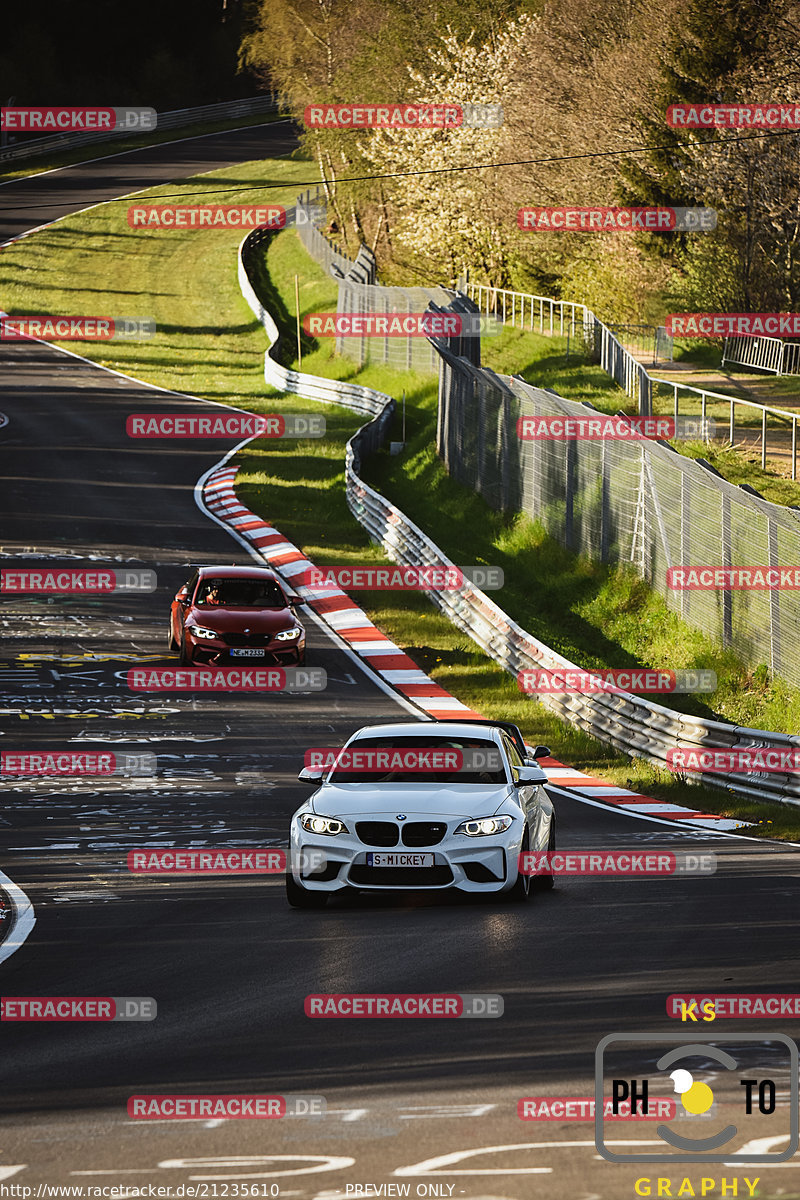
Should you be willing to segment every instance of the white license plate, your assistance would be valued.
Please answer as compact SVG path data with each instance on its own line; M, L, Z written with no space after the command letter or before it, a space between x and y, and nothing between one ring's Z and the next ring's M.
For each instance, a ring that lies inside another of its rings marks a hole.
M374 867L434 867L434 853L387 852L385 853L367 853L367 865Z
M233 648L230 652L232 656L243 657L264 657L266 652L264 648Z

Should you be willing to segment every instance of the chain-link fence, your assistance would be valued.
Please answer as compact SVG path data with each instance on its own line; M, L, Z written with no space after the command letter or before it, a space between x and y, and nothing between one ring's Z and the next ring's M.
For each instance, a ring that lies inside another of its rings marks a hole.
M303 214L306 219L297 221L297 231L306 250L326 272L338 279L351 279L356 282L367 284L375 282L377 270L375 256L365 244L360 244L356 259L352 260L320 232L314 215L326 206L321 188L318 184L315 192L308 191L297 197L297 212Z
M668 568L687 567L796 569L800 563L800 513L766 501L731 484L697 462L681 456L664 444L653 440L525 439L520 436L519 418L546 416L585 418L595 410L508 377L476 368L442 349L437 447L450 475L480 493L493 509L531 513L566 548L606 563L629 564L666 599L669 609L753 666L762 663L794 685L800 687L800 658L795 650L800 619L800 594L784 573L785 586L713 589L670 586Z

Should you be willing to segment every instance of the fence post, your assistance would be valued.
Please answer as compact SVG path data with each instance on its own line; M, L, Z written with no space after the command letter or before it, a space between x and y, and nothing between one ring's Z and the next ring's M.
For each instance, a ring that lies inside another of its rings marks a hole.
M510 507L510 469L511 407L510 402L511 398L505 388L502 394L502 402L500 412L500 444L501 466L501 510L506 513Z
M777 589L771 588L769 592L770 616L770 668L773 673L781 673L781 658L780 597ZM777 568L779 564L777 526L775 521L767 517L768 556L770 568Z
M573 526L574 510L575 472L576 458L576 441L568 438L565 442L565 507L564 530L564 545L568 550L573 550L574 524Z
M601 562L606 563L609 559L610 521L610 496L608 464L607 460L608 442L604 439L601 443L601 517L600 548Z
M721 561L724 568L730 568L732 564L731 502L723 490L720 494L721 510ZM722 638L723 646L727 648L732 644L732 609L733 593L731 589L722 589L721 595L722 603Z
M681 501L680 524L680 559L681 565L690 564L691 546L690 532L691 528L691 494L689 477L685 470L681 470ZM689 615L691 591L683 587L680 592L680 609L682 618L688 619Z

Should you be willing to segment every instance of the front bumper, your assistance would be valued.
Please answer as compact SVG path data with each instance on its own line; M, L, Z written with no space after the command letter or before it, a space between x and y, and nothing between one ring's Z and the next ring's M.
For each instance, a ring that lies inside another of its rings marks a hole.
M260 665L299 666L305 654L305 636L292 643L282 642L268 642L246 648L263 650L263 654L253 655L236 654L231 652L246 647L231 647L220 641L207 639L197 639L188 635L187 644L193 661L199 664L220 665L256 666Z
M376 891L406 890L410 891L455 889L469 893L496 893L509 890L517 880L519 854L522 842L523 820L516 820L505 833L488 837L470 837L451 832L461 821L448 821L448 834L436 845L411 847L400 844L389 847L366 844L353 832L356 821L369 821L369 817L360 814L358 818L343 817L349 832L333 836L314 835L302 829L297 815L292 820L290 842L290 868L296 882L310 891L339 892L348 888ZM433 855L433 867L370 867L367 863L368 853L387 852Z

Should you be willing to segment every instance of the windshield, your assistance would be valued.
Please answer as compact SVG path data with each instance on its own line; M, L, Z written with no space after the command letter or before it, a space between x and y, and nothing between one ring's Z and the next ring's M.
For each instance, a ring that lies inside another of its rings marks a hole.
M382 782L405 783L503 784L507 782L502 752L494 742L480 738L451 736L425 737L420 733L358 739L340 753L341 766L335 767L327 779L327 783L375 783Z
M218 578L202 582L199 587L195 603L201 606L216 607L216 606L258 608L286 608L286 598L275 581L239 578Z

